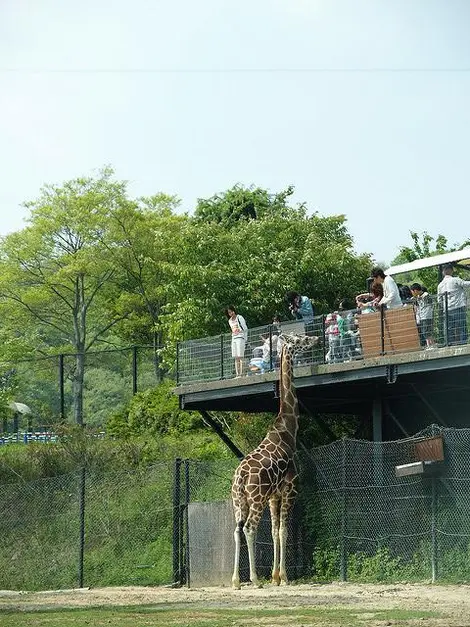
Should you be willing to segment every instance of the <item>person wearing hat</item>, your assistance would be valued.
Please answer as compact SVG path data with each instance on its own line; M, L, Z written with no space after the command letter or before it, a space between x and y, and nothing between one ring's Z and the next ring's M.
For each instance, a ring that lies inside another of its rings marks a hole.
M452 263L448 263L443 266L443 278L438 286L437 290L439 301L445 313L447 309L446 322L447 320L447 344L457 344L466 343L468 338L466 315L467 313L465 288L470 288L470 281L466 281L458 277L453 276L454 267Z

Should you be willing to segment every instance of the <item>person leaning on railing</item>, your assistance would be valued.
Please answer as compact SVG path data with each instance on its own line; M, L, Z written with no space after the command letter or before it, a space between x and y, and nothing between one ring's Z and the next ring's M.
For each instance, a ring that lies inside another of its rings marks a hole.
M468 342L468 336L466 316L466 299L465 288L470 288L470 281L466 281L458 277L453 276L454 266L450 263L443 265L443 280L439 283L437 291L440 305L446 315L447 331L447 340L449 344L459 344Z
M390 276L385 275L383 269L379 267L373 267L371 274L375 284L381 284L383 288L383 296L377 304L380 306L386 306L387 309L392 309L401 308L403 305L398 287L393 278Z

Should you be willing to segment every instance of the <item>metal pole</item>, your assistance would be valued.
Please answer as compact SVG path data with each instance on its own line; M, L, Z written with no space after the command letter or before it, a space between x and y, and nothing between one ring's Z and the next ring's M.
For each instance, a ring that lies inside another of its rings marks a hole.
M323 361L324 365L326 363L327 345L326 331L325 320L325 314L322 314L321 318L322 322L322 337L323 357Z
M65 404L64 381L64 355L60 353L59 358L59 386L60 408L60 417L61 421L65 420Z
M437 531L436 527L437 511L437 493L436 478L432 477L431 480L431 544L432 552L431 557L432 583L435 583L437 579Z
M269 325L269 339L270 357L269 368L271 372L273 369L273 353L272 334L272 325Z
M216 433L221 439L228 447L231 451L237 458L241 459L245 456L241 451L223 430L217 422L210 415L206 410L199 410L199 412L203 418Z
M190 491L190 463L187 458L185 461L185 515L184 519L185 531L185 578L186 584L189 589L190 586L190 547L189 524L189 515Z
M445 328L445 345L448 346L450 342L449 341L449 324L448 303L448 292L445 292L445 310L444 314Z
M384 306L380 306L380 312L381 334L381 355L385 355L385 310Z
M176 384L179 385L180 379L179 375L180 365L179 353L180 351L180 344L179 340L176 344Z
M138 369L137 362L138 350L137 346L134 345L132 348L132 383L133 395L137 394L138 388L138 382L137 384L138 376Z
M346 531L347 504L346 483L346 441L343 437L342 444L342 497L341 520L341 527L342 531L341 536L341 581L347 581L347 554Z
M79 558L78 581L78 588L84 588L84 560L85 538L85 486L86 472L85 467L82 467L80 471L79 490Z
M220 339L220 379L224 379L224 338L223 334L221 334Z
M181 583L180 552L180 513L181 491L181 458L176 458L174 465L173 503L173 581L176 585Z

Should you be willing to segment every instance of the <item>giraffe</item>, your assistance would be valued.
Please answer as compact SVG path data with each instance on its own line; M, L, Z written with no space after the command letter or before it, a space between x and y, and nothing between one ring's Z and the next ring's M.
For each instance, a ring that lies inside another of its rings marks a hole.
M294 459L299 412L298 401L293 380L293 356L298 352L313 346L319 342L319 337L307 336L281 335L280 338L283 342L280 369L280 410L271 429L261 443L241 461L235 472L232 487L232 495L236 524L234 535L235 541L235 560L231 586L240 590L239 568L241 533L242 528L246 539L248 550L251 582L257 587L261 587L256 573L255 558L255 534L265 506L269 501L274 551L272 574L272 583L276 585L287 582L285 562L287 534L287 515L294 502L297 493L295 485L297 474Z

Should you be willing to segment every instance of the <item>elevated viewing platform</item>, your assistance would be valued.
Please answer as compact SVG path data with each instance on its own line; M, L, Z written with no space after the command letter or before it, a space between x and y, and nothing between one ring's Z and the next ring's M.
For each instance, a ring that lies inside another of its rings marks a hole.
M369 426L375 440L410 434L433 422L447 426L468 426L470 422L470 348L467 331L470 314L468 306L463 317L455 318L445 302L433 298L432 315L427 330L428 346L416 322L415 309L412 304L393 310L358 315L357 310L319 316L309 325L297 322L289 322L250 329L245 356L245 375L235 379L230 334L181 342L178 347L177 374L178 386L175 391L179 398L181 407L188 410L213 411L278 412L279 401L277 392L279 333L305 334L319 337L318 346L297 357L294 372L301 412L313 415L324 414L351 414L362 417Z

